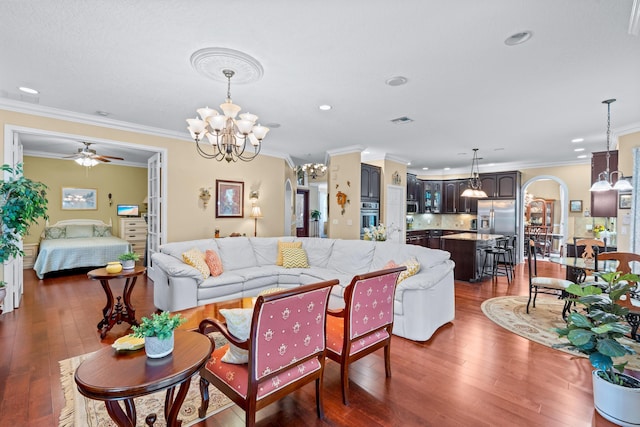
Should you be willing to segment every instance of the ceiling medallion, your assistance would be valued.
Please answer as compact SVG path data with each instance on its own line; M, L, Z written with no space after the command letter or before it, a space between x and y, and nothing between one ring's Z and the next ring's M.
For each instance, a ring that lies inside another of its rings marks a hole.
M264 71L262 66L259 61L247 54L236 50L226 48L214 47L200 49L191 55L190 59L192 67L199 73L205 77L215 81L227 83L227 79L223 71L226 70L233 70L234 74L234 84L243 84L256 82L262 78Z

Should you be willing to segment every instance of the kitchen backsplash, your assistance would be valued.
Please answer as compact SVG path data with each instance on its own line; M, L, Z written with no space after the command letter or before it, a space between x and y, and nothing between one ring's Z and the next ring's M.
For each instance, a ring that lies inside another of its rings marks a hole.
M476 219L476 215L466 214L414 214L407 216L407 229L439 229L454 230L458 229L463 230L471 230L471 220ZM409 228L409 224L411 217L413 220L411 228Z

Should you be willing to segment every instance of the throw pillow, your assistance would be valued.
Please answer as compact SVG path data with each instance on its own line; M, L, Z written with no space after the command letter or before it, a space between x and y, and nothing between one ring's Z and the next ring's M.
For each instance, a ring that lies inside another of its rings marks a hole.
M80 225L82 224L74 225L73 224L66 226L66 238L82 238L93 237L93 225Z
M411 257L406 261L400 264L399 266L406 266L407 268L406 270L401 272L397 280L397 284L401 282L407 278L416 274L417 274L420 269L420 264L415 257Z
M204 280L210 276L210 271L209 267L205 261L204 255L199 249L193 248L188 251L182 254L183 261L187 264L197 269L202 275Z
M384 269L388 269L398 267L398 265L393 261L395 260L390 260L381 268Z
M219 313L225 317L227 328L232 335L240 340L247 340L249 337L253 313L253 309L247 308L245 309L220 309ZM223 362L235 364L243 364L248 362L248 350L241 349L230 343L229 348L221 360Z
M219 276L223 272L223 268L222 263L218 255L215 251L211 250L206 250L205 255L205 261L210 271L211 275L215 277Z
M283 256L283 266L286 268L309 268L308 262L307 255L305 250L301 248L282 248Z
M93 228L93 236L96 237L108 237L112 236L111 230L112 232L112 230L111 226L94 225Z
M66 227L58 227L52 226L54 227L46 227L45 230L45 239L62 239L66 238Z
M302 247L302 243L301 241L295 242L286 242L278 241L278 252L276 261L276 265L281 266L283 266L283 251L282 253L283 248L300 248Z

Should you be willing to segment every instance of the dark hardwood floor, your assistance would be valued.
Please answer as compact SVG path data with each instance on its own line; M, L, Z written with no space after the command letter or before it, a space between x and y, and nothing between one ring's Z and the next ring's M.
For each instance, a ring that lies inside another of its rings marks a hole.
M385 379L382 351L356 362L351 368L350 405L346 408L341 401L339 372L337 363L327 361L324 385L325 420L321 421L315 416L314 386L310 385L257 413L258 425L299 426L502 426L612 426L593 410L590 363L517 336L494 324L484 316L480 308L481 302L494 296L527 293L526 264L517 267L514 282L508 287L505 279L474 284L456 282L456 320L441 328L428 342L414 342L394 336L392 344L392 378ZM38 280L32 270L25 270L25 292L21 307L13 312L0 315L0 426L56 426L64 401L59 380L59 360L100 349L127 332L127 324L116 325L102 342L96 328L106 298L98 282L90 281L82 274ZM142 278L136 285L132 299L138 319L154 311L152 282ZM244 413L235 406L198 424L202 426L244 426ZM540 274L564 277L564 271L558 265L542 262Z

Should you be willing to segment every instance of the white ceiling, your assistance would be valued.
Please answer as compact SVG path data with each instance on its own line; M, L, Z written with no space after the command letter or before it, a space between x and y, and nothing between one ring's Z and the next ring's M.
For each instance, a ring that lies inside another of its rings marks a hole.
M83 0L48 1L44 0L0 1L0 103L18 100L101 118L96 111L109 112L108 118L183 134L185 148L195 149L187 134L185 118L195 117L195 110L206 105L216 107L225 100L226 84L203 77L191 67L190 56L197 50L211 46L239 50L259 60L265 72L258 82L231 85L233 101L259 117L262 123L277 123L282 126L271 130L264 143L265 151L290 155L296 162L324 160L326 151L361 145L374 157L387 156L412 162L410 168L422 174L441 174L443 166L468 170L474 148L480 148L480 170L579 162L575 148L584 148L587 153L606 149L606 107L601 100L618 98L612 106L612 127L616 134L640 130L640 37L628 33L633 0L409 0L393 2L376 0L268 1L213 2L209 0L174 1L140 0L135 2ZM75 153L80 146L79 141L49 143L23 137L26 151L59 150L61 155ZM122 156L130 162L149 154L111 151L114 147L94 145L99 154ZM535 34L526 44L505 46L504 39L526 29ZM392 88L384 82L392 76L406 76L408 84ZM21 96L17 87L26 85L41 91L37 97ZM404 115L414 122L397 126L389 121ZM319 104L333 105L329 112L319 111ZM571 138L585 137L584 143L571 144Z

